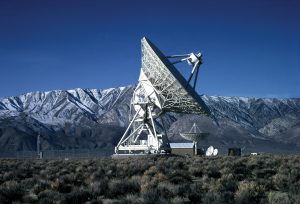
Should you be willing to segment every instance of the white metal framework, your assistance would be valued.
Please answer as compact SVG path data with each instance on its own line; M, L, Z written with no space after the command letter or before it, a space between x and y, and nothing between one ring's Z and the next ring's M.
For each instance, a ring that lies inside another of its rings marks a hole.
M197 54L192 53L185 55L176 55L165 57L157 47L147 39L143 38L141 42L142 46L142 65L138 84L133 94L131 102L131 116L129 125L115 149L115 154L150 153L165 153L169 152L170 148L163 122L162 115L167 112L193 113L198 114L209 114L209 111L202 99L195 91L199 67L202 63L202 57L201 53ZM191 75L187 81L174 66L175 63L187 61L192 67ZM168 58L174 58L178 60L172 63ZM190 84L191 80L194 76L194 82L192 87ZM163 128L158 128L158 119Z

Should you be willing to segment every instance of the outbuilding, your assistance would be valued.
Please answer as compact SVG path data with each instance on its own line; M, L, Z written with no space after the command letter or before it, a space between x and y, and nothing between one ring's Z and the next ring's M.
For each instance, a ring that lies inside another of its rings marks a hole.
M232 148L228 148L228 156L241 156L241 148L238 148L234 147Z
M192 155L190 156L194 155L194 147L195 149L194 143L170 143L171 151L172 154L183 155Z

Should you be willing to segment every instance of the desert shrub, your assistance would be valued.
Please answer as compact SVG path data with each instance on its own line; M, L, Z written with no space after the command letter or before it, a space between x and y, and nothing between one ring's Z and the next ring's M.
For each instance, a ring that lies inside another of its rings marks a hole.
M129 194L123 199L122 200L123 202L121 203L136 204L142 204L143 202L144 201L140 198L139 197L138 195L134 194Z
M218 188L217 186L218 191L226 191L235 192L237 188L237 181L232 174L224 174L226 175L222 175L222 177L218 180L219 184Z
M71 160L67 161L59 160L0 160L0 203L24 202L53 203L69 203L78 201L92 203L200 203L278 203L300 203L300 156L292 156L260 155L253 157L237 157L233 160L229 157L191 157L169 156L155 156L117 159L103 158L88 160Z
M85 183L87 179L89 183L91 181L88 179L90 175L80 172L81 173L76 173L75 176L74 185L78 186L85 185Z
M230 159L223 157L218 157L218 163L217 161L218 165L218 168L223 171L227 168L228 170L231 169L232 169L233 164L234 164L231 159ZM223 172L226 173L231 173L229 172Z
M268 179L277 173L276 172L276 171L272 169L268 169L269 168L265 169L257 169L253 171L253 175L254 174L256 178Z
M144 172L144 176L145 175L153 176L159 172L158 168L155 166L151 166L149 169Z
M28 177L30 178L26 178L20 181L19 184L19 185L23 186L24 189L32 189L34 185L38 182L38 179L36 178Z
M215 169L213 169L207 173L208 177L209 177L217 179L221 177L221 173L217 170Z
M297 194L291 194L289 195L290 201L292 204L299 204L300 202L300 194L299 193Z
M234 200L234 192L228 191L224 191L226 192L221 192L220 195L221 202L219 203L235 203Z
M199 203L201 200L203 196L204 191L201 185L197 183L194 183L190 185L190 190L188 196L189 199L191 203Z
M48 175L47 174L48 172L44 169L40 169L39 172L39 177L43 179L47 179Z
M272 180L273 180L274 185L276 189L277 190L282 191L286 191L288 190L290 185L290 181L289 174L285 174L277 173L278 174L274 175Z
M291 203L289 198L288 194L284 192L272 191L268 193L267 199L268 203L272 204L276 203L277 204L289 204Z
M176 196L183 197L188 197L188 195L190 191L190 184L188 183L181 183L183 184L178 184L177 187L177 192Z
M105 171L104 169L100 168L98 169L94 172L91 174L91 180L93 181L101 179L105 177L106 176Z
M6 199L4 195L1 193L0 194L0 203L3 204L1 203L6 203L10 201L11 200Z
M168 173L168 169L170 164L170 162L166 163L166 158L162 158L158 160L155 165L159 172L161 172L165 174L166 173Z
M188 160L185 160L187 159L180 156L171 155L169 156L161 157L157 157L156 166L160 172L164 173L165 174L169 172L171 170L177 169L180 170L188 170L188 166L187 164Z
M77 178L75 174L73 173L67 173L69 174L65 174L59 177L59 179L62 180L60 181L65 183L68 184L76 184L77 180Z
M108 185L108 192L107 196L111 198L113 198L120 197L124 195L129 194L139 193L140 189L140 187L138 183L131 180L125 179L119 180L121 179L114 179L110 181Z
M43 170L41 170L40 174L42 174L44 179L51 180L55 179L57 177L56 173L58 172L60 167L56 166L52 166L57 164L56 163L56 161L53 165L53 163L50 163L50 165L46 166L47 167Z
M31 192L32 193L28 193L26 194L22 197L22 201L25 203L34 203L38 201L38 196L35 194Z
M161 198L162 197L167 198L171 198L175 196L178 192L178 186L171 183L167 181L163 182L160 182L157 187L158 192Z
M217 162L213 161L215 162L208 163L205 167L204 171L206 175L210 178L212 178L217 179L221 177L221 174L219 170L220 170L217 165L214 164Z
M189 171L192 176L197 177L202 177L203 173L203 172L202 168L195 166L197 167L193 166L189 168Z
M175 197L170 200L171 204L182 204L186 203L185 199L181 197L175 196L177 197Z
M102 195L104 195L106 193L108 186L108 180L106 179L101 179L103 180L96 181L89 184L89 190L94 196L95 197Z
M170 166L171 168L179 170L186 170L184 171L188 170L188 160L183 159L185 158L180 158L172 157L170 159L172 162Z
M161 203L161 204L168 203L166 199L160 197L158 191L154 189L150 189L147 191L143 192L142 196L143 200L143 203L146 204Z
M262 160L261 156L257 156L253 157L249 156L251 157L248 157L247 164L246 164L249 170L259 169L263 168L263 162L260 160ZM266 159L263 160L266 161Z
M51 189L55 191L57 191L61 193L67 193L71 192L72 188L72 185L68 183L65 183L64 181L60 179L56 179L52 184L51 182Z
M106 175L110 178L116 177L117 173L117 168L115 164L113 163L111 164L109 164L106 169Z
M157 187L158 183L162 182L167 180L167 176L164 173L160 172L159 171L155 166L151 166L148 170L144 172L144 175L140 177L139 183L141 187L141 192L147 191L148 189L155 188Z
M23 166L14 171L14 173L17 178L17 180L21 180L27 178L32 177L32 170L26 165Z
M43 191L38 194L38 199L42 201L44 202L42 203L49 203L48 200L52 201L51 203L56 202L60 202L58 203L65 202L65 196L56 191L50 190L46 189L48 190Z
M120 200L116 199L103 199L102 202L104 204L122 204L122 202Z
M150 185L151 180L151 176L145 175L144 174L141 178L141 183L140 185L141 189L140 191L142 192L147 191L150 187L151 189L151 183Z
M68 193L72 191L72 185L71 184L67 184L62 182L59 182L57 189L58 192L63 193Z
M141 162L144 160L140 160L136 158L128 158L128 159L118 165L117 164L118 168L117 174L118 172L118 177L124 178L126 177L130 177L134 175L140 175L144 173L149 167ZM145 163L147 164L147 162L143 162Z
M251 171L245 164L240 161L236 163L235 163L232 168L234 176L236 177L238 181L241 181L251 176Z
M7 181L14 180L16 177L13 171L7 171L9 172L5 172L3 175L3 182Z
M54 204L53 199L46 197L41 197L43 198L39 198L39 203L42 204L53 204L53 202ZM62 202L57 202L60 203L64 203Z
M92 196L88 190L83 188L76 188L71 192L66 194L66 202L69 203L78 204L83 203L87 201L90 201L92 198Z
M51 187L51 183L50 181L41 179L42 180L38 180L36 184L35 183L32 189L34 193L38 194L43 191L50 188Z
M221 203L221 198L219 193L215 192L208 192L204 194L202 200L203 203L206 204L217 204Z
M192 180L190 176L187 171L181 170L179 170L175 169L177 170L172 170L170 174L168 176L168 180L172 183L176 184L183 183L188 183L192 181Z
M230 166L225 166L220 169L220 173L223 175L230 174L234 173L233 172Z
M289 192L292 194L300 195L300 181L299 181L295 183L290 183Z
M263 197L264 195L264 190L262 186L256 185L258 184L252 181L250 182L245 181L241 181L238 187L238 189L235 194L235 197L236 203L259 203Z
M300 167L295 165L295 168L291 169L290 175L291 181L292 182L296 182L300 181Z
M15 181L5 181L0 187L0 194L2 198L3 199L7 201L18 201L22 200L23 194L24 196L25 191L21 185L19 185L19 183Z
M130 167L130 168L134 168L138 170L137 174L141 175L148 169L155 164L154 163L152 160L152 158L147 159L139 160L137 158L137 161L132 161Z

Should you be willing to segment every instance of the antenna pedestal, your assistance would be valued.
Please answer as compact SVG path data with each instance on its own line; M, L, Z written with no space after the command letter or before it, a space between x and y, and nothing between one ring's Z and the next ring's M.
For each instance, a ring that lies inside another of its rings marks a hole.
M136 104L135 102L134 106L140 106L139 110L135 114L130 123L127 129L118 144L115 148L115 154L151 154L168 153L170 149L169 144L167 140L166 135L161 133L159 134L157 131L155 119L158 118L156 114L153 110L153 106L149 103L144 103Z
M142 64L139 78L139 82L133 94L131 102L131 115L134 115L130 121L129 125L115 149L115 154L126 154L167 153L171 151L163 121L162 114L169 112L201 114L205 114L209 115L210 111L201 98L195 90L199 68L202 63L202 57L201 53L196 54L192 53L184 55L175 55L167 57L152 43L147 38L142 38ZM170 62L168 58L172 58L180 62L187 61L192 67L192 73L187 81L174 66L174 62ZM191 86L192 79L194 76L194 82ZM161 123L157 123L159 118Z

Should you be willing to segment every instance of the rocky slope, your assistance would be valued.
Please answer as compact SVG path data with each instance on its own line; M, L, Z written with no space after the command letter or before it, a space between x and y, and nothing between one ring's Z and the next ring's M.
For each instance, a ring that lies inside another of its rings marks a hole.
M93 89L77 89L64 91L34 92L19 96L0 99L0 150L34 150L36 146L36 137L39 132L42 137L42 149L81 149L86 148L112 151L113 147L118 141L128 124L128 118L129 106L134 86L101 90ZM165 116L167 123L169 137L171 141L183 141L178 132L188 131L194 122L204 131L209 132L210 136L200 144L204 146L212 144L224 150L228 147L233 146L243 147L246 151L291 152L300 152L300 98L288 99L271 99L236 97L209 96L203 95L203 99L215 116L216 122L210 118L196 115L170 114Z

